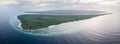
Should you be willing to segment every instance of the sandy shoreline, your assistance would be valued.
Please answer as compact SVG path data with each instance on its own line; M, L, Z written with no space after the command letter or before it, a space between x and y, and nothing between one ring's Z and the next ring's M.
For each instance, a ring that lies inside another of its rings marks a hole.
M18 27L22 29L21 25L23 24L21 23L19 23Z

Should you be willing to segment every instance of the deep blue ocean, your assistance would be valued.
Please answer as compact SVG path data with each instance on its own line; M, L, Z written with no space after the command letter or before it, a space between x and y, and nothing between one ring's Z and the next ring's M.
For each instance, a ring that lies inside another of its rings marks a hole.
M4 16L0 18L0 44L120 44L120 41L111 41L112 39L105 38L103 37L98 37L102 40L101 41L97 41L91 40L83 35L84 36L80 35L81 33L70 35L72 34L66 34L54 36L47 36L33 35L23 33L13 28L13 25L12 27L9 21L10 18L14 16L15 15L11 16L13 15L4 15ZM97 39L96 37L95 39Z

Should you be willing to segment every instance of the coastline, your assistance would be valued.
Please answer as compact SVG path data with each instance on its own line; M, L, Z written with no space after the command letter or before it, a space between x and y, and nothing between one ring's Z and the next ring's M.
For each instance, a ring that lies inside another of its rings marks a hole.
M22 23L20 22L18 26L19 28L24 29L21 27Z
M51 28L55 27L57 25L52 25L47 27L48 29ZM22 25L21 21L18 26L20 29L23 29L21 25ZM28 31L33 31L31 30L25 30ZM40 29L44 29L46 28L42 28ZM39 30L39 29L38 28L38 30Z

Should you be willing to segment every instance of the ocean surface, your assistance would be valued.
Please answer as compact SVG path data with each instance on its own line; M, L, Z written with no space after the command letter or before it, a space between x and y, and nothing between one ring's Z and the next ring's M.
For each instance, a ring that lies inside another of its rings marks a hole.
M117 9L114 10L109 11L113 13L112 14L100 16L93 18L85 20L83 20L72 22L66 23L59 25L55 26L57 27L52 28L53 30L54 31L50 31L45 33L44 32L41 36L41 33L39 33L40 35L34 35L21 32L18 28L17 30L13 25L11 25L10 21L14 22L14 18L13 20L9 20L15 16L20 15L22 14L13 14L12 12L12 15L5 15L4 13L4 15L0 17L0 44L120 44L120 23L118 22L120 22L119 18L120 20L119 9L117 12ZM55 35L53 36L50 35ZM58 30L55 30L56 29ZM46 35L43 35L44 34ZM57 35L58 34L60 35Z

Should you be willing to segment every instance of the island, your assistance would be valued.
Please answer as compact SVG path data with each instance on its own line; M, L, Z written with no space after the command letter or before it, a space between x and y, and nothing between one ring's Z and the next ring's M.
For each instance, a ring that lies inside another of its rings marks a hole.
M57 13L54 14L53 12L51 15L45 14L31 14L19 15L18 18L19 19L21 23L21 27L26 30L34 30L44 28L46 28L52 25L57 25L62 23L71 22L75 21L88 19L91 18L98 16L105 15L103 14L89 15L74 15L76 14L70 15L63 14L59 15L55 15ZM54 15L52 15L53 13ZM60 13L59 12L59 14L60 14ZM71 13L70 12L70 14L71 14Z

